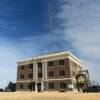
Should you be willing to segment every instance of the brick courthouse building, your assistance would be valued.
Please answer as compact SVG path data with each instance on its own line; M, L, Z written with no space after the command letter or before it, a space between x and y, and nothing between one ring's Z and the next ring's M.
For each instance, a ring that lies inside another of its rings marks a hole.
M16 90L19 91L37 91L35 92L44 91L75 91L77 90L76 81L76 76L78 73L78 72L82 70L82 64L80 60L71 53L69 52L60 52L56 53L53 53L40 56L34 57L28 59L20 60L17 63L17 73Z

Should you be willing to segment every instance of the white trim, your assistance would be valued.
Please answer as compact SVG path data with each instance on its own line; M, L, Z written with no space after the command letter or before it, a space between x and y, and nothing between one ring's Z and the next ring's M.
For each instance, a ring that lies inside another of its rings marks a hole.
M37 79L36 78L36 65L37 64L33 63L33 80Z
M72 80L74 78L61 78L57 79L48 79L43 81L54 81L65 80Z
M68 56L69 59L73 61L77 64L81 66L82 66L82 62L80 63L74 59L70 56Z
M63 51L65 52L54 53L40 56L29 58L30 59L25 59L17 61L17 63L23 63L32 62L32 61L36 62L36 60L42 60L42 61L46 59L46 60L55 58L62 57L62 56L65 57L70 56L78 62L81 63L80 59L79 59L71 53L69 52Z
M75 78L61 78L57 79L51 79L41 80L44 81L56 81L59 80L57 81L62 80L75 80ZM21 81L16 81L19 82L32 82L32 81L33 80L25 80ZM37 81L33 81L34 82L35 82Z

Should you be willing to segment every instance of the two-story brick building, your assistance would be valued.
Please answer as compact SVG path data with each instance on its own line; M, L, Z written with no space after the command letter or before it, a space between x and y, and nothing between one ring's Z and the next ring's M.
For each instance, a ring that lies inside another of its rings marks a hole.
M82 62L76 57L71 53L69 52L60 52L56 53L53 53L40 56L34 57L28 59L20 60L17 63L17 75L16 90L19 91L52 91L72 91L77 90L76 81L76 76L78 73L78 72L82 70Z

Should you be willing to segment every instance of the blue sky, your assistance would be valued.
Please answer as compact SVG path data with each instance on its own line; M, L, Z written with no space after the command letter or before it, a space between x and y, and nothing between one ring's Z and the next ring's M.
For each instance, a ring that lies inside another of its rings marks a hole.
M50 13L49 5L49 1L51 0L0 0L0 58L1 56L0 65L0 87L4 87L7 83L7 82L11 80L14 81L16 80L16 62L18 59L25 58L50 52L57 51L62 51L66 50L70 51L79 57L83 61L84 65L84 67L88 69L90 73L91 79L100 82L99 74L100 70L99 64L100 65L99 59L100 61L100 27L100 9L99 4L100 6L100 0L52 0L52 8ZM52 20L50 20L51 19L50 15L52 15ZM52 25L51 26L51 21L52 21Z

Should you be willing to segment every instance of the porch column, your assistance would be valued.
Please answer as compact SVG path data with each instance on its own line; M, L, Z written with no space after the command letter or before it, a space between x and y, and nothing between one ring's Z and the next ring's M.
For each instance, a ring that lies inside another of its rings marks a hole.
M41 83L41 90L42 92L44 88L43 84L43 80Z
M47 79L47 61L45 59L44 68L44 78Z
M37 82L35 82L35 92L37 92Z

